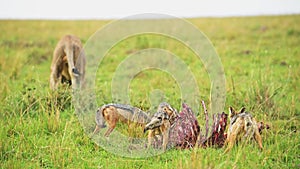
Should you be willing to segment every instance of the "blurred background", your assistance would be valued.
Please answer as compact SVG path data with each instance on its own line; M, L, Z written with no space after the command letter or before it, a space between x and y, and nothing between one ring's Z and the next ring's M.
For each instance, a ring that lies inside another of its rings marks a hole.
M215 17L238 16L274 15L291 14L300 14L300 0L246 0L242 1L238 0L228 0L224 1L214 0L207 1L201 0L189 0L181 1L163 0L165 1L158 0L146 1L132 0L120 1L116 0L104 1L99 1L87 0L83 1L63 0L65 1L57 0L48 0L44 1L34 0L12 0L8 1L0 0L0 19L81 19L117 19L131 15L142 13L159 13L188 18L193 17Z

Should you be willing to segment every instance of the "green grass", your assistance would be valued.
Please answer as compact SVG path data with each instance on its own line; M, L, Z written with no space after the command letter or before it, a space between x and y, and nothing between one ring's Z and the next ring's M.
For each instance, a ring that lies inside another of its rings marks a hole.
M226 78L226 89L227 93L225 110L231 105L238 108L244 106L253 113L256 119L262 120L271 125L271 130L266 131L262 134L264 149L261 153L255 143L242 146L236 146L229 154L223 154L224 149L217 149L171 150L161 155L143 159L134 159L117 156L104 150L93 142L85 133L78 120L71 102L71 92L63 86L57 92L50 92L49 87L50 64L53 50L59 38L65 34L74 34L78 36L85 42L97 30L110 22L106 21L18 21L4 20L0 21L0 88L0 168L7 168L85 168L299 168L300 162L299 120L300 112L299 100L300 90L300 38L299 15L285 16L232 18L200 18L188 19L194 24L210 39L217 51L224 67ZM103 61L97 72L96 86L97 102L99 106L113 101L111 97L110 81L117 66L130 53L147 48L160 48L172 51L186 63L195 76L201 92L198 99L209 103L210 83L209 78L203 65L189 49L178 42L164 37L149 34L141 36L131 37L119 43L117 47L111 49ZM151 90L159 89L165 92L166 98L175 108L180 109L180 90L172 77L166 73L156 70L149 70L139 74L130 84L130 97L132 105L139 107L145 110L150 108L150 102ZM202 112L196 112L202 125L204 117ZM126 129L122 129L123 126L118 126L118 130L126 133ZM94 126L87 129L90 133ZM94 125L93 118L90 123Z

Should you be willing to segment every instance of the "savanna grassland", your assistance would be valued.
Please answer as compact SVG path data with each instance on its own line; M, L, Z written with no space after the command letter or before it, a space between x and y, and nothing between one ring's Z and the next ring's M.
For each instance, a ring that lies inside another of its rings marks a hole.
M300 70L300 15L289 16L274 16L227 18L194 18L188 20L199 28L210 40L218 53L224 68L226 79L226 93L225 113L230 105L239 108L244 105L257 119L270 125L271 129L263 132L262 136L263 140L264 150L260 151L254 141L244 146L239 145L227 154L223 154L224 149L210 148L204 149L182 150L172 149L161 155L148 158L131 159L118 156L104 150L92 141L81 126L74 112L70 88L62 85L59 90L54 92L50 91L49 86L50 65L53 51L58 40L65 34L74 34L81 38L83 43L87 42L90 36L110 21L24 21L0 20L0 119L0 168L157 168L300 168L300 162L299 120L300 114L299 98ZM210 81L205 69L202 64L190 50L178 42L154 35L141 35L124 40L108 52L97 72L96 87L97 101L99 105L112 102L110 81L117 66L126 56L134 51L147 48L162 48L173 52L187 64L194 75L201 93L199 99L209 103ZM140 73L130 84L130 93L131 104L145 110L150 109L149 92L154 89L159 89L165 92L166 98L175 108L180 109L180 90L171 76L158 70L151 70ZM195 112L203 130L203 112ZM126 133L126 127L118 126L118 129Z

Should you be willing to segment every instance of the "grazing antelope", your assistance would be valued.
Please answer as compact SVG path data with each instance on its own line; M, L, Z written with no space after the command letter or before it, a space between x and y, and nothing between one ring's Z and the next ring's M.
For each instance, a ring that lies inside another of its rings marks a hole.
M81 88L84 82L85 74L85 69L86 59L82 44L79 38L73 35L67 35L63 37L62 37L60 41L58 43L54 51L53 56L51 67L50 82L50 88L53 90L57 89L59 83L62 83L67 82L70 86L71 84L73 89Z

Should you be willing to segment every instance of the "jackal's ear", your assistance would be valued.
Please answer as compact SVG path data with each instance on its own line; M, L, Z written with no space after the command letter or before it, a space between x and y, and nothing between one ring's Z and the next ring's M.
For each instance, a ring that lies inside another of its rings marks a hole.
M245 107L242 107L240 111L238 112L240 113L244 113L246 109Z
M232 117L237 114L236 113L236 112L233 107L230 106L229 109L229 116Z

